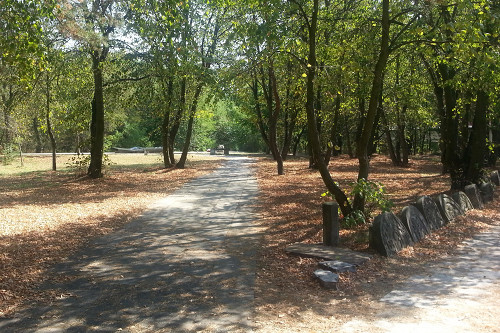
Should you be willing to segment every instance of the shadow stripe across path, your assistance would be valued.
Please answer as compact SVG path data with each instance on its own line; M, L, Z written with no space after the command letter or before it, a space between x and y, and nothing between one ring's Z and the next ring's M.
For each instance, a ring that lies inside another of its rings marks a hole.
M118 232L99 238L92 246L71 259L55 268L56 273L69 276L70 280L57 285L51 284L46 288L60 288L66 292L61 299L50 305L37 305L19 314L17 318L0 322L0 332L194 332L198 331L221 332L252 331L250 318L252 312L256 249L259 239L258 228L253 225L254 217L253 204L258 192L257 182L252 173L251 159L240 157L228 157L217 171L187 183L184 187L156 203L140 217Z

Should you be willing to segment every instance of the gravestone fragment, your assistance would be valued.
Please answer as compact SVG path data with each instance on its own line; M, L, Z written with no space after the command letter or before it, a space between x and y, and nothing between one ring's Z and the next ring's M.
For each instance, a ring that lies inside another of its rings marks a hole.
M492 201L493 199L494 188L492 183L490 182L486 183L482 183L478 186L481 197L484 203L486 203Z
M497 186L500 186L500 176L498 170L495 170L491 172L490 178L492 183Z
M340 261L321 261L323 262L319 262L319 266L323 269L331 271L335 273L352 272L356 272L356 265Z
M315 271L314 272L314 276L319 279L320 283L321 286L328 289L338 290L339 275L336 274L328 270L325 270L319 269Z
M409 205L411 206L404 207L400 215L401 221L408 231L413 241L413 242L417 242L421 239L425 237L431 230L428 225L427 221L420 211L415 206Z
M431 230L436 230L440 228L445 225L445 222L439 211L439 209L434 201L428 196L423 196L418 199L415 205L420 211L425 218L427 223Z
M446 224L452 221L457 217L464 214L459 204L456 202L449 196L445 194L439 194L435 199L435 200L440 212L444 219Z
M379 215L375 218L373 223L370 227L370 247L374 249L384 256L391 256L408 246L413 244L411 237L407 230L397 216L390 212L386 212Z
M455 191L452 195L453 200L457 203L458 203L463 212L466 212L474 208L471 202L468 197L464 192L460 191L456 192Z
M483 209L484 207L482 198L478 188L476 184L473 184L465 186L464 191L467 196L475 209Z

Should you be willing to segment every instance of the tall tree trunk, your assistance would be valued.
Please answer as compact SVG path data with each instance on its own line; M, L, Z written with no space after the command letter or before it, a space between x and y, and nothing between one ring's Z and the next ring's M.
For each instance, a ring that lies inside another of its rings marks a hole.
M177 135L180 125L182 117L186 108L186 77L184 76L181 81L180 92L180 97L179 106L175 115L171 129L170 128L169 139L170 143L169 148L169 154L170 164L175 165L176 163L174 153L174 147L175 139Z
M52 170L55 171L57 170L57 166L56 147L56 142L53 131L50 116L50 109L51 111L50 104L50 80L48 72L46 75L46 118L47 132L49 136L51 145L52 157Z
M344 191L340 188L332 178L327 166L323 162L321 155L321 145L316 121L316 117L314 105L315 97L314 84L317 61L316 60L316 41L317 25L319 6L319 0L313 0L313 13L308 27L309 31L309 52L308 57L309 65L307 69L306 94L306 107L308 130L309 140L313 157L318 168L324 183L328 190L334 197L338 204L344 216L349 215L352 210Z
M304 133L306 129L307 128L303 128L296 137L293 144L292 155L295 157L297 154L298 147L301 140L301 138Z
M193 126L199 97L201 93L203 87L203 83L200 83L197 87L194 95L189 117L187 130L184 144L181 156L178 163L176 165L177 168L184 168L187 159L187 155L190 147L191 139L193 130Z
M465 176L465 181L472 183L479 183L483 168L486 152L487 124L487 112L489 104L489 95L484 90L480 89L477 92L477 98L472 130L468 145L468 154L466 154L467 160Z
M274 100L274 111L270 110L269 137L270 148L274 158L277 163L277 171L278 175L284 175L283 160L281 154L280 154L277 142L277 129L278 121L281 110L281 100L280 98L275 75L272 61L271 61L268 68L269 72L270 86L271 93L270 94Z
M94 94L92 102L92 116L90 129L91 135L91 149L90 147L91 159L88 174L91 178L98 178L102 177L103 148L104 142L104 109L103 86L103 78L101 57L97 51L93 51L93 61L92 65L94 82Z
M406 135L405 116L407 107L406 104L398 115L397 134L397 145L396 156L398 160L399 165L403 167L407 167L409 162L408 145L406 141Z
M382 89L383 81L383 74L385 70L389 54L389 32L390 28L389 13L389 0L382 0L382 29L381 46L377 62L375 66L374 75L369 104L365 123L361 137L358 142L356 154L358 158L359 163L358 180L364 179L368 180L369 169L368 144L372 133L372 129L377 112L379 95ZM356 195L353 204L354 210L364 211L365 200L363 195Z
M254 100L255 105L255 109L257 116L257 122L260 133L263 140L267 147L269 147L269 139L268 139L264 124L262 112L259 101L258 80L256 71L254 71L254 76L253 83L251 87L252 93Z
M340 108L341 104L340 96L339 93L335 99L335 103L334 116L333 123L331 128L330 137L330 141L326 152L325 155L324 163L328 166L332 155L332 153L335 149L338 140L337 139L339 134L338 131L338 125L340 112Z
M165 98L165 104L166 110L164 111L162 125L162 149L163 155L164 167L167 168L171 167L172 165L169 154L170 140L169 132L170 122L170 118L172 105L173 93L173 79L169 78L166 89Z
M42 143L39 128L39 121L38 116L34 116L33 119L32 125L35 137L36 144L35 148L35 152L37 153L41 153L42 151Z
M386 138L389 155L394 166L398 166L400 165L400 161L397 157L394 146L389 126L387 121L385 115L384 111L382 111L382 120L384 124L384 130Z

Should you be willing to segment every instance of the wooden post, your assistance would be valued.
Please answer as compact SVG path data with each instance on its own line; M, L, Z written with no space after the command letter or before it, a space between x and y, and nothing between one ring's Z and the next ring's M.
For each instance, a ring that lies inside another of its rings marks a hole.
M338 217L338 211L339 205L335 202L327 202L322 204L323 220L323 244L330 246L339 246L339 235L340 225Z

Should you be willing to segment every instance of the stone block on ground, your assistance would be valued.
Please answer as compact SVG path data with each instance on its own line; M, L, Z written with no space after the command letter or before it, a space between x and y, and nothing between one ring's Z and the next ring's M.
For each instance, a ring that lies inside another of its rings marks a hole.
M323 244L315 244L298 243L287 246L285 249L286 252L298 255L307 257L311 257L334 261L334 260L346 262L359 266L370 259L371 255L364 253L355 251L345 248L326 246Z
M413 243L411 236L398 217L392 213L386 212L379 215L375 218L373 223L370 227L370 247L374 249L384 256L391 256L408 246L412 245Z
M500 186L500 176L498 170L495 170L491 172L490 178L492 183L496 186Z
M401 221L408 231L413 241L413 242L417 242L423 238L430 233L431 229L427 221L417 207L411 205L403 208L401 212L400 217Z
M336 274L328 270L325 270L319 269L315 271L314 272L315 277L319 280L322 287L329 289L338 290L339 275Z
M474 208L470 200L467 195L463 192L461 191L457 191L459 192L454 192L452 195L453 200L458 203L463 212L466 212Z
M494 188L492 183L490 182L486 183L482 183L478 186L481 197L484 203L486 203L492 201L493 199Z
M428 196L423 196L419 198L415 205L420 211L425 218L427 222L428 226L430 226L431 230L436 230L442 227L445 223L445 222L439 211L439 209L434 201Z
M484 207L482 197L478 188L476 184L473 184L465 186L464 191L467 196L475 209L483 209Z
M354 272L356 272L357 267L356 266L356 265L340 261L321 261L323 262L319 262L319 266L323 269L331 271L335 273Z
M440 194L434 199L437 205L442 216L446 223L453 221L456 217L464 214L464 212L461 208L459 204L449 196L446 194Z

